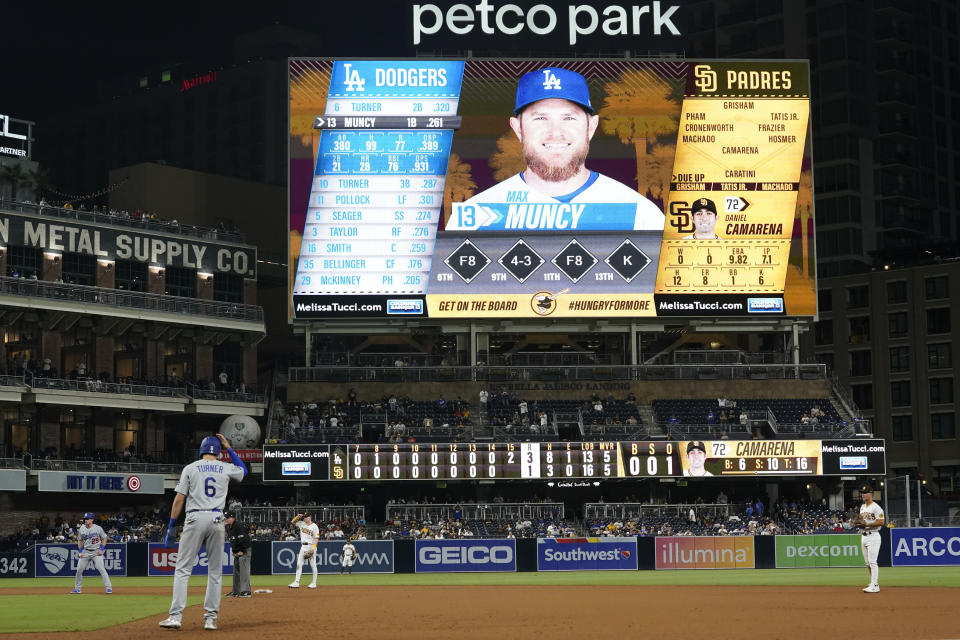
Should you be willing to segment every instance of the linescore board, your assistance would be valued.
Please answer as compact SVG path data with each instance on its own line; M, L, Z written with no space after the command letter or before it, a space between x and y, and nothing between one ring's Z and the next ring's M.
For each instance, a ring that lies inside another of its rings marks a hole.
M848 474L885 475L885 446L883 440L753 440L727 441L670 441L467 443L427 443L308 445L264 445L264 481L527 480L553 479L622 479L654 477L814 476ZM687 450L704 450L701 465Z
M290 60L290 309L292 318L411 317L477 318L717 316L812 316L817 312L809 127L809 75L807 61L481 60ZM546 67L570 68L585 76L599 123L585 160L591 176L583 195L554 199L524 185L525 151L510 126L518 80L526 72L544 72L544 87L556 86ZM714 214L707 228L693 214L704 206Z

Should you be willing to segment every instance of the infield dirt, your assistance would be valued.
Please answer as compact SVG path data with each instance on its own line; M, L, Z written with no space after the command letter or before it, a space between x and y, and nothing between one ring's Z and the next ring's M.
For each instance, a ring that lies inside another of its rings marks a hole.
M233 639L268 639L300 632L306 637L345 637L358 639L429 640L512 638L588 638L597 640L627 637L737 639L746 638L815 640L826 637L867 637L877 639L938 640L960 637L960 625L955 614L960 591L949 588L895 587L867 595L855 587L710 587L688 586L646 587L616 586L341 586L291 590L283 586L248 599L223 598L218 626ZM161 629L157 624L165 614L95 631L70 633L65 636L72 639L143 638L176 633L175 638L202 636L202 607L187 608L180 632ZM170 595L170 588L132 587L114 595L117 607L123 607L123 595ZM62 593L61 588L4 589L4 595ZM64 640L64 632L20 634L16 637ZM204 587L191 587L190 594L203 595Z

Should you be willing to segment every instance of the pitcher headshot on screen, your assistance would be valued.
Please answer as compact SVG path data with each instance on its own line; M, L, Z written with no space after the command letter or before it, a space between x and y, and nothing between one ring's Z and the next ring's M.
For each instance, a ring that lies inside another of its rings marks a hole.
M690 441L687 446L686 450L686 454L688 465L683 471L683 476L700 477L712 476L715 475L705 468L705 464L707 456L707 451L705 445L702 441Z
M714 202L707 198L699 198L693 204L691 211L691 215L695 230L692 234L686 236L682 239L695 239L700 240L721 239L715 232L715 228L718 220L717 210Z
M509 202L518 197L522 203L632 203L636 205L634 229L663 231L664 215L659 207L632 188L584 166L600 120L591 104L587 80L581 74L562 68L549 67L525 73L519 80L513 117L509 119L510 127L521 143L525 170L475 195L464 203L468 205Z

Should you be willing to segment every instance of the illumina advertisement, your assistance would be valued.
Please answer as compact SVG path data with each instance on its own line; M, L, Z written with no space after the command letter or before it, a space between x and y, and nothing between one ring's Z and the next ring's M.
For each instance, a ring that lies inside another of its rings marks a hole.
M292 59L289 63L290 150L289 181L290 311L294 319L370 317L551 318L689 316L813 316L817 312L809 112L809 75L807 61L575 60L430 60Z

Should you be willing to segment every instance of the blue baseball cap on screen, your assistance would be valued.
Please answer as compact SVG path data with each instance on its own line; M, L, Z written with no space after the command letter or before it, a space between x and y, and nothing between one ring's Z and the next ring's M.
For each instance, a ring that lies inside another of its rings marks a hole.
M551 67L525 73L519 80L516 97L515 114L519 114L523 109L533 103L543 99L556 98L564 99L575 103L585 109L589 114L594 114L586 79L580 74L570 70Z

